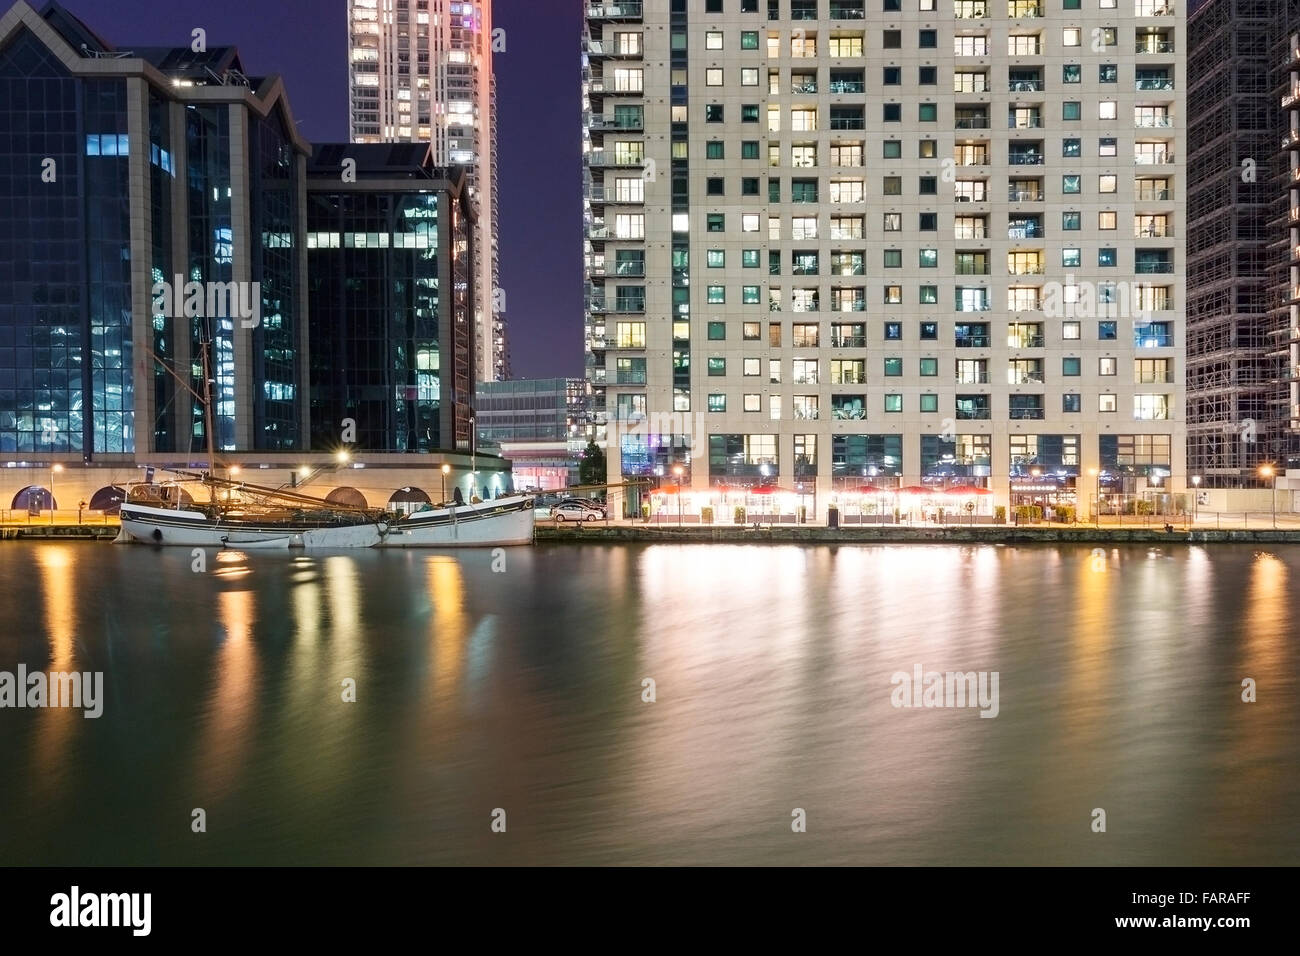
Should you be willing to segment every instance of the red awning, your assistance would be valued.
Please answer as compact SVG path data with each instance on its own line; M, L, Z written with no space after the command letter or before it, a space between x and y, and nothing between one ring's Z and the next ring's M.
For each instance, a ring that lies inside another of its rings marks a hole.
M936 489L922 486L907 486L899 489L899 493L913 495L932 495L937 493Z
M861 494L894 494L896 489L890 488L883 488L868 484L854 489L855 492Z
M945 494L962 496L979 495L987 495L992 493L988 489L967 485L961 486L954 486L947 489Z

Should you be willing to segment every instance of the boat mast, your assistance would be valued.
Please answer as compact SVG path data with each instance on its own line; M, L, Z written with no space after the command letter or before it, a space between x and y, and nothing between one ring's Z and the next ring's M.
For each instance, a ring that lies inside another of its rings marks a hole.
M216 474L214 443L214 418L212 413L210 367L209 358L210 358L211 336L209 327L208 341L199 340L202 359L203 385L204 394L201 401L204 408L205 430L208 455L208 484L210 496L210 503L216 504L216 487L214 481Z
M202 332L208 331L205 324L201 332L199 345L201 354L203 385L203 394L201 395L151 348L145 347L146 353L166 371L202 405L204 410L204 424L209 466L207 483L210 491L210 502L215 503L215 471L214 424L212 412L209 350L211 343L210 335L205 342Z

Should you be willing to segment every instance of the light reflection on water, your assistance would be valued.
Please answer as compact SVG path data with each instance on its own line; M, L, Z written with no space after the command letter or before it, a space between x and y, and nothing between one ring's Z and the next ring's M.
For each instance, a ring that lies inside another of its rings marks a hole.
M189 550L7 542L0 549L0 666L105 671L105 716L89 721L72 711L0 710L0 863L740 863L744 862L1290 864L1300 849L1300 712L1296 697L1299 547L1112 548L1095 561L1091 548L926 546L832 547L737 546L569 547L507 550L505 573L494 572L491 551L209 554L208 573L194 573ZM891 706L891 674L924 670L1000 672L1000 714ZM193 808L207 811L208 834L190 833ZM1258 703L1240 702L1244 677L1257 680ZM1107 834L1089 832L1095 807L1107 810ZM490 833L491 812L506 809L508 833ZM791 833L792 809L807 811L808 833ZM642 679L655 681L656 702L642 702ZM356 703L343 701L346 681L355 681Z

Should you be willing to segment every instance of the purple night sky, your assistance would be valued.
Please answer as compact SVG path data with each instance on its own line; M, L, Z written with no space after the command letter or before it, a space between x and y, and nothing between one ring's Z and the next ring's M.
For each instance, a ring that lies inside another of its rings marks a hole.
M506 52L496 54L500 164L501 284L505 292L514 378L582 375L580 103L580 59L581 5L574 0L494 0L494 25L506 31ZM193 27L205 28L209 45L236 45L250 75L283 74L299 130L311 141L347 140L346 0L78 0L61 0L62 4L113 45L188 45ZM45 0L28 0L39 11Z

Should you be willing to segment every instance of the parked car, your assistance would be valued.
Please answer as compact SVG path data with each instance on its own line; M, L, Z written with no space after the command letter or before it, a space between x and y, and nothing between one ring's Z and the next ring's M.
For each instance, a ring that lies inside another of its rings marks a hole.
M579 501L569 500L552 507L551 516L558 522L569 520L576 521L593 521L604 520L605 516L604 511Z
M572 502L584 505L595 510L602 512L602 516L607 511L606 502L597 499L578 497L566 498L564 502Z

